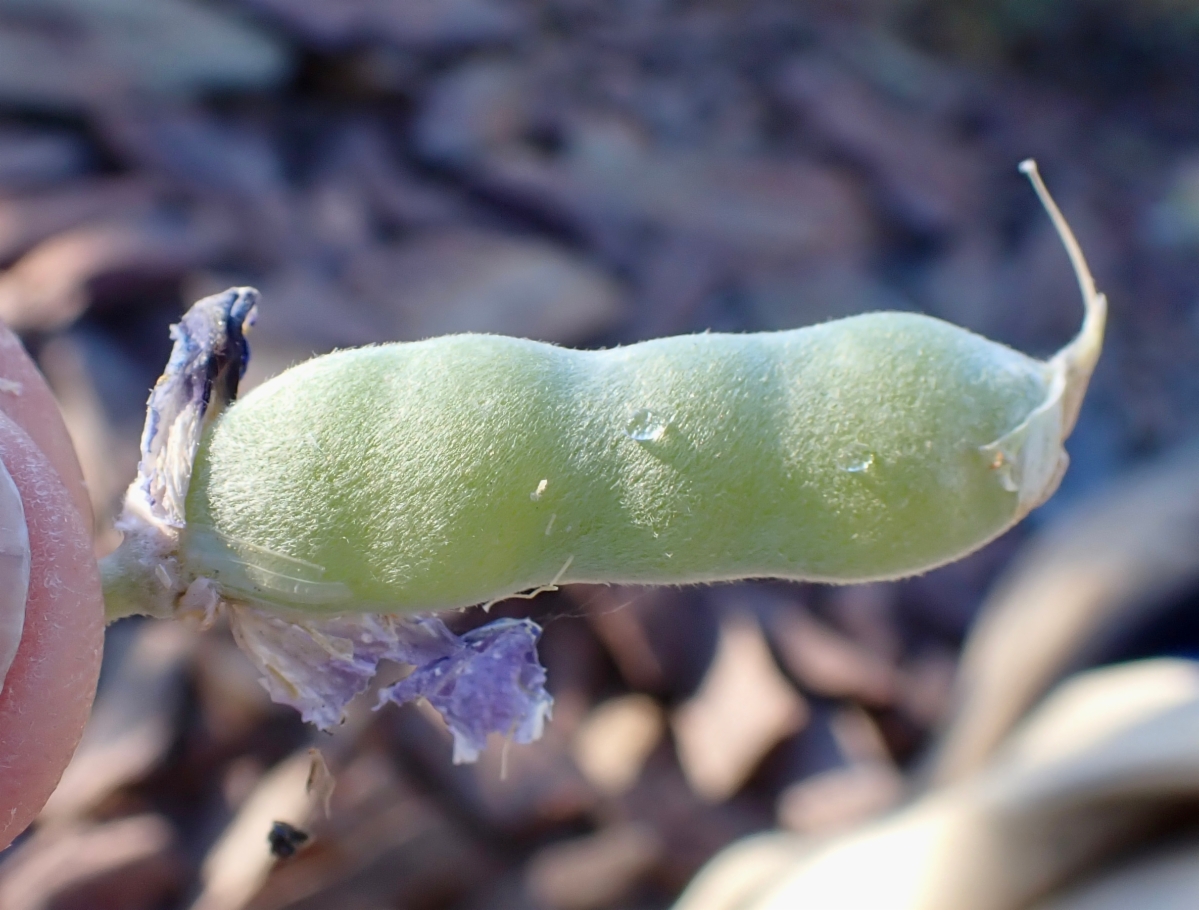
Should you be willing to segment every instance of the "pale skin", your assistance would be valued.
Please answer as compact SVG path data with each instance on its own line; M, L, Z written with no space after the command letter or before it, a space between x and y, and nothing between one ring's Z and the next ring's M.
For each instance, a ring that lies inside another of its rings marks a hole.
M103 604L91 537L92 511L80 468L52 393L18 340L7 328L0 326L0 425L0 456L20 492L28 526L32 560L25 624L18 652L0 693L0 849L8 846L32 821L51 794L79 740L93 700L100 664L103 636Z

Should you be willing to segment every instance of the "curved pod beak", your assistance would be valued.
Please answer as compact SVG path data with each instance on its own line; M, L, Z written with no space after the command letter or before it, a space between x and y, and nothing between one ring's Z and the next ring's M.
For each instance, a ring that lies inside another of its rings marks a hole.
M1056 490L1068 463L1064 445L1076 422L1091 377L1101 352L1107 314L1107 300L1098 290L1080 247L1063 215L1045 186L1034 161L1029 159L1020 164L1020 171L1028 177L1050 218L1067 252L1083 298L1085 316L1082 327L1074 339L1048 361L1048 391L1044 402L1018 426L981 450L1007 487L1019 494L1015 520L1019 520L1050 497Z

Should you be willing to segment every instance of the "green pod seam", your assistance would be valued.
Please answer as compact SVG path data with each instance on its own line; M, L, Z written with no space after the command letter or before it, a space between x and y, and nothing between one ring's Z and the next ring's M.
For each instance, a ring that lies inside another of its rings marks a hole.
M223 599L321 614L419 611L463 607L566 581L688 584L759 576L849 582L911 575L963 556L1003 532L1054 491L1067 461L1063 448L1100 350L1106 309L1072 236L1030 164L1025 164L1076 266L1087 314L1079 337L1046 363L934 318L908 313L872 313L793 331L753 334L707 334L661 339L603 351L579 351L503 336L463 335L342 351L294 367L232 404L212 422L200 440L184 503L185 524L174 543L171 592L160 592L150 612L169 613L194 579L208 579ZM109 611L119 616L130 609L113 584ZM128 560L108 573L118 579L136 576Z

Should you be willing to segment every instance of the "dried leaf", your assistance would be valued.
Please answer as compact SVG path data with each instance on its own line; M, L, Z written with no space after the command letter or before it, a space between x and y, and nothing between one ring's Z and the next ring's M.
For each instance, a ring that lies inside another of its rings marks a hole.
M768 630L788 673L805 689L822 696L855 698L868 705L887 705L895 699L897 682L895 670L888 662L803 610L782 608L773 610L769 613Z
M97 825L72 826L43 831L21 844L0 870L0 906L20 910L89 910L96 907L119 907L123 910L156 910L182 891L186 869L179 855L176 833L162 816L146 814L132 816Z
M12 129L1 129L0 134L0 188L7 190L26 190L79 177L90 162L90 155L81 138L69 133Z
M904 793L903 777L892 765L881 763L863 763L850 765L816 774L788 787L778 799L778 817L782 825L800 834L821 835L839 833L882 813L896 804Z
M697 238L751 260L777 261L860 254L869 231L864 210L852 187L830 172L797 159L723 156L696 152L668 152L649 148L639 137L612 123L596 122L577 132L563 155L553 159L517 150L490 155L481 166L482 177L497 188L558 210L583 228L597 232L656 228Z
M176 734L177 716L183 705L186 668L195 644L194 633L180 624L144 623L136 631L136 637L115 673L101 689L84 735L58 786L41 813L41 820L50 823L81 818L117 789L144 777L165 759Z
M349 281L388 321L392 338L415 339L460 332L495 332L563 343L580 342L608 330L623 315L622 295L613 280L584 260L544 242L478 232L458 231L436 233L391 247L382 246L364 251L351 266Z
M0 319L19 331L49 331L70 324L97 300L130 298L133 288L158 287L180 278L186 271L206 263L230 247L234 236L233 226L217 215L183 222L162 218L98 223L71 229L39 244L0 277Z
M680 762L695 792L705 799L718 802L734 795L772 746L803 727L807 714L805 703L779 673L756 621L743 614L734 614L723 621L717 654L698 692L672 713L671 722L678 746Z
M37 0L3 0L0 4L0 99L28 107L72 111L127 94L190 95L204 90L262 88L275 84L285 76L290 64L283 48L264 33L210 5L186 0Z
M665 723L662 710L652 698L642 695L629 695L604 701L592 711L576 734L572 751L579 768L597 789L608 794L618 794L626 791L636 783L645 761L660 741L665 731Z
M786 877L749 906L749 910L779 910L800 905L816 910L885 907L895 910L1016 910L1125 850L1139 846L1176 814L1180 803L1199 798L1199 670L1187 661L1155 660L1090 672L1076 678L1052 695L985 770L950 787L936 791L887 819L822 845L800 860Z
M253 5L276 16L309 40L328 49L365 41L385 40L403 47L445 49L510 40L518 35L525 25L525 17L519 7L504 0L406 0L402 4L384 0L247 0Z
M595 834L555 843L541 849L530 859L526 873L527 888L539 905L560 910L597 910L622 900L654 865L661 847L658 835L646 825L631 823L603 828Z
M1106 629L1127 621L1160 597L1199 578L1199 461L1194 450L1185 450L1132 476L1108 494L1083 504L1040 537L1017 559L984 607L963 655L957 692L957 710L934 762L934 778L941 781L956 780L978 768L1032 703L1077 660L1083 649Z

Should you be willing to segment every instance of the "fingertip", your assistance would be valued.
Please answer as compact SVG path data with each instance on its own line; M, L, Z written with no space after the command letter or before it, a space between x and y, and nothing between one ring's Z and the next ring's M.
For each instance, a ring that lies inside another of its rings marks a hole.
M30 580L23 635L0 697L0 850L35 818L57 783L81 735L95 691L103 642L103 607L90 533L71 495L49 459L27 433L10 418L0 414L0 456L12 477L24 504L31 554Z
M93 526L94 517L90 498L74 448L53 394L42 375L15 334L0 322L0 410L14 421L30 438L46 457L61 480L89 532Z

